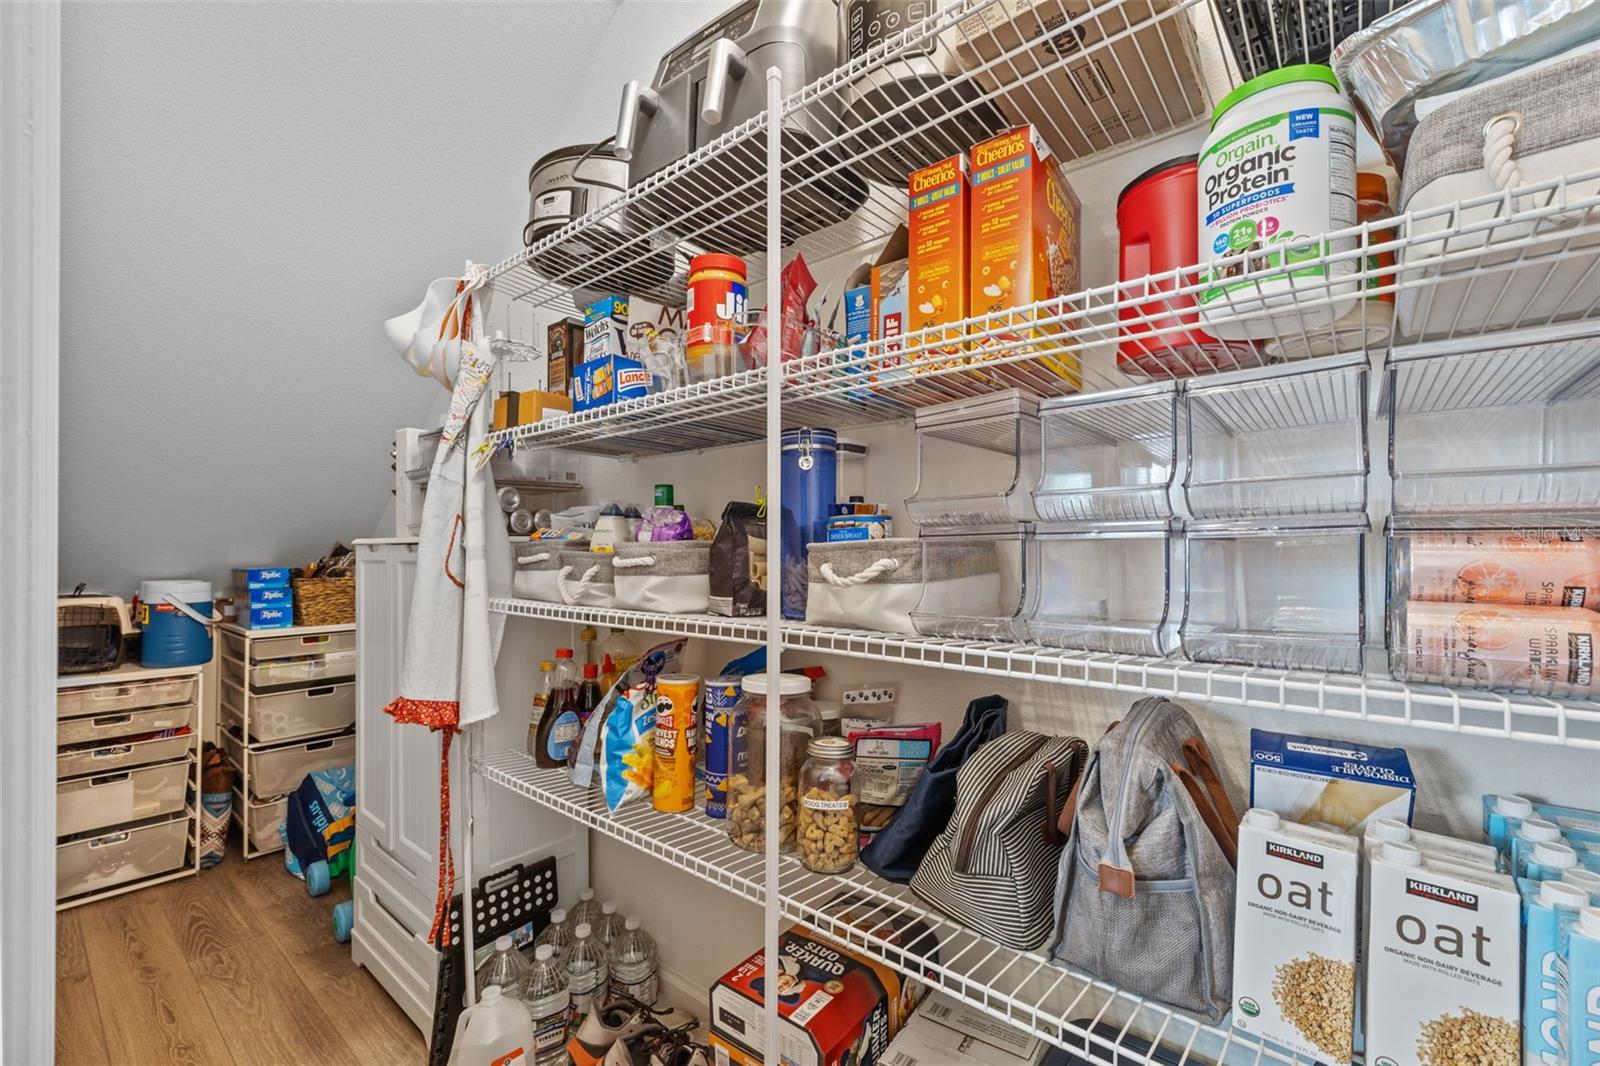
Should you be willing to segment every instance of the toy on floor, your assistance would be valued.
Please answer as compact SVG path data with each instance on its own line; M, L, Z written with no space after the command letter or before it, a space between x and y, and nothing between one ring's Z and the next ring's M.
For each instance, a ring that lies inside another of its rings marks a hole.
M319 896L328 892L333 877L347 873L353 866L353 845L355 833L356 799L353 767L338 767L309 773L297 789L287 796L283 833L286 845L285 865L290 873L303 879L310 895Z

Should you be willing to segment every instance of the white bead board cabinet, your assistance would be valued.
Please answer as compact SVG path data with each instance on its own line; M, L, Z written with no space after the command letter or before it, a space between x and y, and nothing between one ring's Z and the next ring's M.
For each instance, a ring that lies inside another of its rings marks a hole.
M246 860L283 849L279 828L285 816L285 795L297 788L308 772L353 764L355 753L355 626L350 624L254 630L227 623L219 628L222 651L219 678L219 743L237 772L232 818L241 829L243 854Z
M417 539L357 540L357 669L356 682L357 864L352 959L372 973L426 1036L431 1027L439 954L428 939L436 898L439 854L440 736L418 725L398 725L383 709L399 692L417 558ZM571 899L590 877L587 833L573 821L529 806L504 790L476 787L473 871L466 869L460 846L462 801L470 779L463 738L451 750L452 839L455 843L458 893L466 879L555 856L562 897ZM508 626L496 672L501 712L476 738L488 750L524 746L535 671L527 668L539 655L525 627Z
M204 720L201 678L203 667L146 668L132 664L105 673L70 675L57 678L57 826L56 873L58 909L65 909L198 873L200 857L200 754ZM173 736L159 735L185 728L189 731Z

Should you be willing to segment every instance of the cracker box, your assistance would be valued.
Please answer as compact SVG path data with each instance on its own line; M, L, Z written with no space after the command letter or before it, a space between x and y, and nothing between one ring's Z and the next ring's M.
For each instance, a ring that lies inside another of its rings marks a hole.
M1239 826L1233 984L1234 1026L1313 1061L1348 1066L1352 1059L1355 1021L1359 855L1356 838L1293 823L1269 811L1251 809Z
M1369 864L1368 911L1365 923L1365 1061L1374 1066L1467 1062L1512 1066L1521 1061L1521 900L1511 877L1433 859L1407 844L1384 844L1373 853Z
M978 71L977 80L987 91L999 93L999 106L1010 121L1035 123L1050 131L1064 155L1074 159L1184 125L1203 113L1202 79L1190 23L1203 8L1185 7L1184 0L1141 0L1137 3L1107 4L1100 0L1002 0L977 8L955 27L956 54L965 69Z
M584 361L588 362L608 356L625 356L627 349L627 336L629 320L629 305L625 298L617 296L608 296L587 305L584 320Z
M793 1066L828 1066L879 1061L921 993L921 986L884 964L855 953L798 925L780 934L779 1025L778 1045L782 1061ZM760 1064L767 1046L763 1000L765 959L759 950L724 975L711 989L709 1030L717 1061Z
M1361 837L1369 820L1391 818L1410 824L1415 802L1415 781L1404 749L1373 746L1344 741L1251 730L1251 807L1267 809L1301 824L1322 823Z
M639 398L648 395L651 375L638 361L615 355L609 355L600 358L587 360L577 368L573 376L571 395L572 410L581 412L622 400Z
M929 994L892 1043L881 1062L882 1066L940 1066L959 1063L974 1066L1035 1066L1046 1054L1043 1041L958 1000L934 990Z
M1081 289L1080 203L1034 126L1024 126L975 145L971 152L970 265L970 308L972 315L1000 315ZM1075 387L1081 380L1077 356L1053 353L1040 362ZM1031 347L1015 347L1004 350L1006 356L1028 351L1062 352L1064 345L1058 340ZM1031 334L1022 329L1014 334L1000 333L998 340L1005 343ZM986 343L980 340L978 358Z
M912 172L908 178L908 268L909 282L908 305L910 332L925 331L969 317L968 243L970 238L970 193L969 166L965 155L958 154ZM951 345L931 348L930 355L956 354L964 349L963 331L959 328L938 334L926 334L913 342L918 345L932 345L943 336L952 339Z
M552 324L547 328L546 361L546 388L550 391L561 394L569 394L572 369L584 361L584 322L577 318L568 318Z

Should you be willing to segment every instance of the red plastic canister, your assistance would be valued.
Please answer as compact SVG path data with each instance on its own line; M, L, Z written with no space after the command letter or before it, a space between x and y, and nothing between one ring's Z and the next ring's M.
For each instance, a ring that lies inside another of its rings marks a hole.
M1118 368L1139 377L1170 378L1256 365L1262 360L1253 342L1223 342L1199 329L1192 295L1162 295L1172 290L1194 284L1194 274L1183 274L1145 283L1144 278L1194 266L1198 230L1197 199L1197 156L1190 155L1162 162L1128 183L1117 199L1117 216L1120 244L1119 276L1125 297L1151 296L1146 302L1122 307Z

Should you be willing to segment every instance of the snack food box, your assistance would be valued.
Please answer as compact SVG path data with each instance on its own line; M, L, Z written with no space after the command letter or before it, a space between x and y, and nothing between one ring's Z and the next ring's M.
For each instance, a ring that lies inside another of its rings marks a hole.
M1405 750L1252 729L1250 807L1274 811L1282 817L1302 824L1323 823L1360 837L1369 819L1392 818L1411 823L1415 800L1415 782Z
M1248 811L1239 826L1233 987L1234 1027L1286 1048L1310 1061L1347 1065L1352 1058L1355 1023L1357 917L1359 856L1356 838L1297 824L1266 810Z
M638 361L615 355L588 360L576 368L572 381L571 403L574 411L585 411L621 400L640 398L648 394L652 375Z
M626 343L625 354L630 358L642 360L648 349L648 343L652 334L675 338L681 345L687 336L686 311L684 307L666 305L637 297L630 297L627 304L626 319Z
M979 1010L937 991L932 991L890 1045L881 1063L885 1066L939 1066L958 1063L980 1066L1033 1066L1043 1059L1046 1047L1039 1038L1017 1029Z
M892 537L893 524L891 515L849 515L835 517L828 519L825 532L826 541L830 543L859 541Z
M795 1066L829 1066L878 1061L921 995L921 983L905 978L888 966L825 939L805 927L795 926L780 934L779 1049L783 1062ZM725 974L711 987L709 1033L716 1060L760 1066L767 1043L762 995L764 988L764 952L757 951Z
M1081 288L1080 203L1035 127L1023 126L973 146L971 153L970 264L970 308L972 315L996 315L1076 292ZM1040 363L1075 386L1081 381L1077 356L1061 354L1046 356ZM978 342L976 358L983 359L982 349L1035 334L1024 329ZM1036 347L1020 346L1005 349L1004 356L1026 351L1063 352L1064 346L1057 340Z
M968 318L969 310L970 179L967 156L960 153L913 172L908 176L909 285L908 296L909 330L914 333ZM933 349L931 354L955 354L966 348L960 328L943 332L953 343ZM916 339L919 346L933 343L937 337L930 335Z
M625 298L613 295L604 297L587 306L584 318L584 358L585 362L608 356L623 356L627 351L627 338L629 318L629 304Z
M568 394L572 369L584 361L584 322L577 318L568 318L550 325L547 330L546 361L546 388L555 393Z

